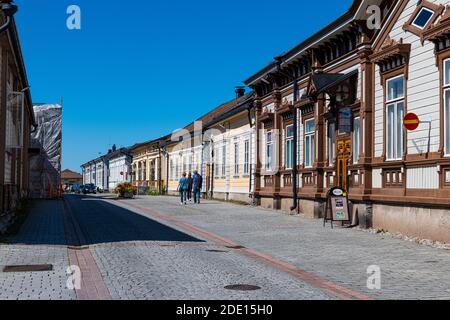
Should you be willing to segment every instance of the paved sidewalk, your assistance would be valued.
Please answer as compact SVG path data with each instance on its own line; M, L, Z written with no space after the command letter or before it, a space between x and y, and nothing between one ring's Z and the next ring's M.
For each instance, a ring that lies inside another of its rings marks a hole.
M76 299L75 291L67 289L66 283L68 278L66 274L66 270L69 265L68 260L67 248L61 247L37 246L7 245L0 245L0 300L71 300ZM6 273L2 272L3 268L8 265L39 265L42 264L53 264L53 271L47 272L11 273Z
M375 235L356 230L323 228L322 222L295 216L289 216L258 208L228 204L214 201L205 201L201 206L189 205L185 207L178 205L178 198L166 197L140 197L128 203L154 209L168 217L172 217L236 242L246 247L255 249L296 266L304 270L353 290L363 293L378 299L450 299L450 252L380 235ZM373 265L380 266L382 274L382 290L367 290L367 268ZM126 205L127 201L123 201L122 204ZM140 211L130 208L131 211Z
M95 259L113 299L192 300L272 300L329 300L335 297L294 278L287 274L226 248L206 243L154 242L125 242L127 243L95 245L91 249ZM226 285L246 284L259 286L262 290L248 291L239 291L225 290Z
M68 275L66 273L69 261L65 238L62 205L61 201L35 201L30 214L17 236L8 239L8 244L0 244L0 300L69 300L76 299L75 291L67 288ZM3 273L4 266L31 265L43 265L48 264L53 265L53 271L43 272Z
M7 242L11 244L42 245L58 245L65 246L67 243L64 224L63 203L62 201L34 200L28 218L22 226L19 233L15 236L8 238Z

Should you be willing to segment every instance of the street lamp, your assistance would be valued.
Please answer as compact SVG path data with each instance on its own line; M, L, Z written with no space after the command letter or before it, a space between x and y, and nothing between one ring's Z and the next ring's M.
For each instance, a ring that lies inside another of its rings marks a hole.
M17 11L18 11L18 6L11 3L13 1L8 1L10 2L4 2L0 3L0 9L4 14L6 16L6 20L5 24L0 27L0 34L7 30L10 26L12 21L12 18Z

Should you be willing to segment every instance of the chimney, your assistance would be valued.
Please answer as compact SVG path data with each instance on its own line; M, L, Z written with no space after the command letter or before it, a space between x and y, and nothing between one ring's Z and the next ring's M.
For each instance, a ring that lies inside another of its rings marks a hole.
M245 94L245 87L241 86L237 86L235 89L236 97L236 99L243 97Z

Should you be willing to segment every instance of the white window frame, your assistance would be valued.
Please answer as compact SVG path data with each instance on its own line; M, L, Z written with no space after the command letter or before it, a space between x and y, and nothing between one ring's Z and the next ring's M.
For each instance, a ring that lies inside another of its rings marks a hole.
M412 25L422 30L424 30L427 25L428 25L435 14L436 13L432 10L428 8L424 7L421 8L421 9L414 18L412 22ZM423 11L427 11L432 14L425 24L424 26L420 26L417 24L415 22Z
M221 174L222 172L222 177L226 177L226 164L227 166L226 157L226 148L227 148L226 144L223 144L222 147L222 167Z
M267 172L272 172L273 170L273 145L274 147L273 140L273 131L268 131L266 134L266 139L265 156L266 160L265 167ZM270 150L270 155L269 153ZM270 140L269 138L270 136Z
M239 177L240 175L239 157L240 148L239 147L239 142L235 142L234 145L234 177Z
M305 168L312 168L314 164L315 153L315 120L313 119L308 119L310 120L306 120L304 126L305 130L304 137L305 158L304 162ZM314 128L312 131L308 131L305 129L309 126L306 125L311 122L313 122L314 126ZM309 158L307 157L307 153L306 151L309 146L310 153L309 151Z
M190 157L189 168L189 173L191 173L191 175L193 171L194 159L194 153L191 153Z
M243 172L244 176L248 176L250 173L250 142L249 140L245 140L244 143L244 159Z
M446 63L449 62L449 67L450 65L450 58L443 60L443 69L442 69L444 74L443 77L444 83L443 81L443 86L444 118L444 152L446 157L450 157L450 124L447 120L449 116L450 108L450 103L448 106L447 104L446 97L446 93L449 92L450 94L450 78L447 73L445 67Z
M405 146L404 145L404 137L405 137L403 125L403 119L398 120L398 113L399 105L402 104L403 106L403 117L405 113L406 101L405 91L406 93L406 80L404 74L396 76L386 80L386 101L385 105L386 119L385 133L386 139L386 161L398 161L402 160ZM399 78L403 78L403 95L389 100L389 83L392 81L399 79ZM392 155L389 154L390 151L388 147L389 145L389 106L393 106L394 110L394 114L393 121L391 129L393 134L392 141ZM398 124L400 124L401 140L402 151L400 157L397 156L399 153L397 149L398 143Z
M183 170L182 174L187 172L187 165L186 156L183 155L182 158L182 170Z
M334 164L334 163L336 156L336 122L333 121L328 123L328 159L329 165L331 168Z
M358 116L353 119L353 163L356 164L359 162L360 153L361 147L361 118ZM358 123L358 130L356 130L357 126L356 127L356 123Z
M219 162L220 157L219 154L219 149L218 147L214 149L214 174L215 178L218 178L220 176L219 171L220 167Z
M294 131L294 125L292 124L287 126L286 125L285 138L285 169L290 170L294 169L293 168L294 158L294 134L293 129ZM288 136L289 128L292 128L292 136ZM290 148L291 154L288 153L289 150L288 145L290 145Z

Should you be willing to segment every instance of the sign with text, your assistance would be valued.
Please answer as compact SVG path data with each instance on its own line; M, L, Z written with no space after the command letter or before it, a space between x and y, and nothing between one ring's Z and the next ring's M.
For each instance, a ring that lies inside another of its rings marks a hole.
M344 134L351 133L352 129L353 110L349 107L344 107L346 108L341 108L339 111L339 120L338 125L339 125L338 129L340 134Z
M331 221L333 227L333 222L343 222L350 221L350 217L348 199L347 195L344 189L337 187L333 187L328 193L325 213L324 224L325 227L327 221Z

